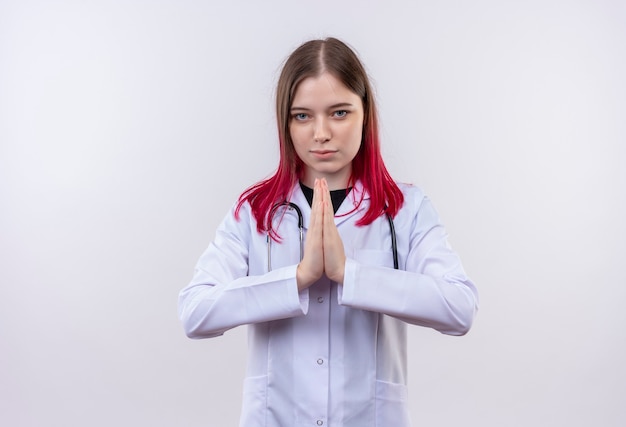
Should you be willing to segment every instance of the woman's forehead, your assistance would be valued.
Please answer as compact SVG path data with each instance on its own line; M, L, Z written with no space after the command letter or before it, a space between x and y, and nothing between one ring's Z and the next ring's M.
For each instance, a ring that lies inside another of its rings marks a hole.
M291 108L327 107L337 104L347 103L360 105L360 97L333 75L326 72L316 76L308 77L301 81L295 91Z

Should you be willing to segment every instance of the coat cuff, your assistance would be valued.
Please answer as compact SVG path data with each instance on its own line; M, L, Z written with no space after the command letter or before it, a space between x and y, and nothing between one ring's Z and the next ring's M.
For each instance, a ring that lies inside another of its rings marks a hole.
M338 303L341 305L350 305L354 300L355 291L356 283L356 279L358 272L359 265L356 261L349 258L346 258L345 268L344 273L344 279L343 284L339 284L338 291Z
M300 309L305 316L308 312L309 304L309 292L308 288L302 291L298 292L298 287L297 283L296 276L297 265L296 265L283 268L286 278L288 278L287 282L287 289L288 301L290 301L289 305L294 304L299 305Z

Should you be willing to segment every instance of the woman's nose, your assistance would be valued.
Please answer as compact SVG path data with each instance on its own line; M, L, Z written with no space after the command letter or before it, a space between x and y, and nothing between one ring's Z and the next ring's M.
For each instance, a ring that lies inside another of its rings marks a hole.
M326 119L319 118L315 121L314 138L315 142L321 143L329 141L331 138L331 132Z

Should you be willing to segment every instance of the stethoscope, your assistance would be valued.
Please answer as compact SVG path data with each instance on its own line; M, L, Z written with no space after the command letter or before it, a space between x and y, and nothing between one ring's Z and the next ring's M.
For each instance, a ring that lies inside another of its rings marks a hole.
M286 206L290 209L295 210L298 217L299 238L300 250L300 260L302 260L304 251L303 242L303 217L301 209L293 202L284 201L280 203L275 204L270 211L269 215L270 221L274 218L276 212L281 206ZM390 214L386 214L389 225L391 237L392 250L394 265L394 270L399 268L397 244L395 228L393 219ZM267 249L268 271L271 271L271 237L268 233L267 238Z

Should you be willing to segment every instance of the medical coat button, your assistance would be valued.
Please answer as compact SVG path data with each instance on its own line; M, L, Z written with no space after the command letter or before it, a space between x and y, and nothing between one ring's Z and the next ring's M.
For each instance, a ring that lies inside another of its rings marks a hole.
M324 360L320 358L320 359L317 360L317 362L320 366L321 365L324 363Z
M325 423L321 420L317 420L317 425L319 426L321 426Z
M320 296L320 297L317 298L318 303L322 303L324 302L324 298Z

